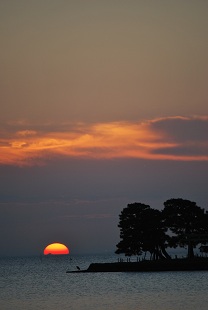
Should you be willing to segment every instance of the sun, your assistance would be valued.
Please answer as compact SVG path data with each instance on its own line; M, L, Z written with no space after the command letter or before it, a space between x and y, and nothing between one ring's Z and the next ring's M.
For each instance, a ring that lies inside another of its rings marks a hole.
M62 255L69 254L70 252L68 248L68 247L63 244L59 243L53 243L48 245L47 245L44 250L44 255L52 254L53 255Z

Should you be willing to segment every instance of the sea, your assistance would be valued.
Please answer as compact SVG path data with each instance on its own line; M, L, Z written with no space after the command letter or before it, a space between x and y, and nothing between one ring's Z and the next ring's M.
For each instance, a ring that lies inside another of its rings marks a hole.
M127 310L208 310L208 271L176 272L134 272L108 273L68 273L65 271L70 271L77 270L77 266L81 269L87 269L91 263L108 262L117 262L119 257L114 254L96 255L72 255L21 257L14 257L0 258L0 310L63 310L67 309L74 310L102 310L106 309Z

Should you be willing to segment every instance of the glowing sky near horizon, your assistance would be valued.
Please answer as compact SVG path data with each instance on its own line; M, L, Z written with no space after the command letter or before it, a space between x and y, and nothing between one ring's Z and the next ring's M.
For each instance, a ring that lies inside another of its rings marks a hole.
M186 0L182 1L120 0L43 0L0 1L1 48L0 53L0 94L1 102L0 125L0 222L6 240L1 240L3 254L11 253L8 244L17 253L35 253L54 240L60 240L79 251L91 251L103 249L99 239L104 240L107 224L109 236L104 242L106 250L113 249L119 238L117 227L118 214L127 203L137 201L161 208L164 199L181 197L199 202L202 207L207 208L208 154L208 87L208 36L207 1Z

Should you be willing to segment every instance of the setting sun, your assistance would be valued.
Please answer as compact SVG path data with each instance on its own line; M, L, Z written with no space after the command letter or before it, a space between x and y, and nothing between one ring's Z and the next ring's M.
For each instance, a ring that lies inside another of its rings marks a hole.
M44 255L52 254L55 255L60 255L69 254L69 250L64 244L58 243L52 243L45 247L44 251Z

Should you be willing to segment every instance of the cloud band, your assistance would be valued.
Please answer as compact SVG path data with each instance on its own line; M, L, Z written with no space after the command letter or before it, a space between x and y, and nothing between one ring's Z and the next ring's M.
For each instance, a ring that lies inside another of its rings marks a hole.
M58 126L54 124L48 124L44 126L21 123L20 122L7 125L7 130L1 130L0 145L0 165L15 165L20 166L45 164L49 159L66 157L75 158L106 159L119 158L133 158L155 160L203 161L208 161L208 116L200 117L186 117L176 116L143 121L145 122L117 122L86 124L81 123L71 124L62 124Z

